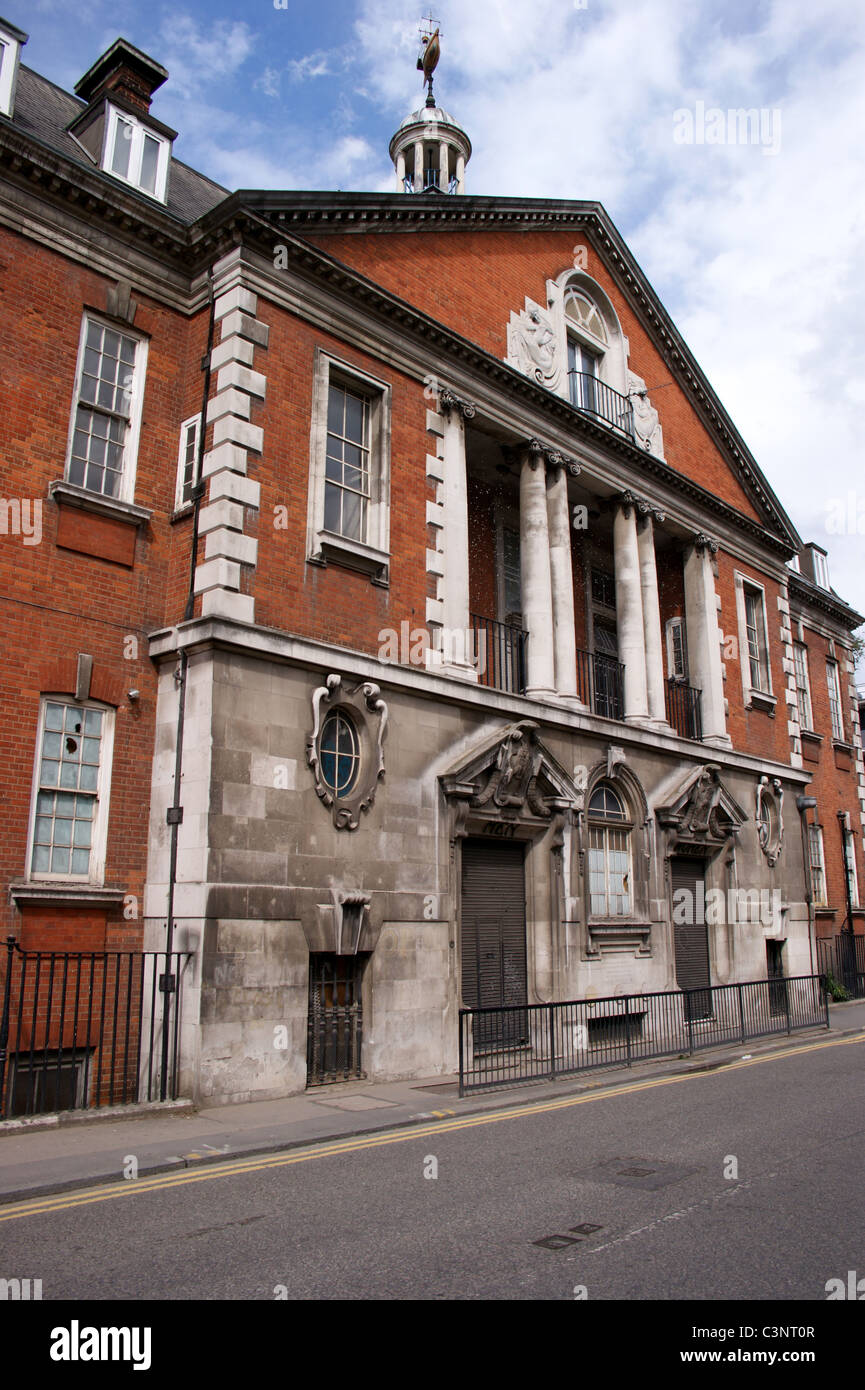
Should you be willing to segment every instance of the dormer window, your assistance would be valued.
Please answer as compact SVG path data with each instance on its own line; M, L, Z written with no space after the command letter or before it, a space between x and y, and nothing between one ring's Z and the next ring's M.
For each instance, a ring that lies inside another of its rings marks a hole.
M0 115L11 117L13 112L14 90L20 51L28 36L5 21L0 21Z
M105 169L117 177L159 200L164 202L170 149L169 141L148 129L132 115L109 105L108 112L108 129L104 160Z

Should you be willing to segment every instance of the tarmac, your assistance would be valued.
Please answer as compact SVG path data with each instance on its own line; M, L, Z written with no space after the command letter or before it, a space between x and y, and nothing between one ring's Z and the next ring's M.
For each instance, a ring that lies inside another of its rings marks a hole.
M853 1035L865 1030L865 999L830 1005L830 1028L821 1027L700 1051L689 1057L633 1063L633 1067L603 1068L556 1079L509 1085L459 1098L457 1075L379 1083L361 1080L322 1086L292 1097L207 1107L183 1101L46 1115L0 1122L0 1203L123 1178L131 1157L137 1161L137 1176L313 1144L511 1107L603 1088L610 1091L634 1081L724 1068L745 1058L782 1053L816 1041Z

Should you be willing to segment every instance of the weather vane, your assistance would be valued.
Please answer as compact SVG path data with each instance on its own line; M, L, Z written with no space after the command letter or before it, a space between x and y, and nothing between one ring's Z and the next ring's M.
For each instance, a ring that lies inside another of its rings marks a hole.
M440 56L440 34L439 21L434 20L431 13L426 19L422 20L419 29L421 36L421 48L417 62L417 68L424 73L424 80L428 87L426 102L426 107L435 107L435 100L433 94L433 75Z

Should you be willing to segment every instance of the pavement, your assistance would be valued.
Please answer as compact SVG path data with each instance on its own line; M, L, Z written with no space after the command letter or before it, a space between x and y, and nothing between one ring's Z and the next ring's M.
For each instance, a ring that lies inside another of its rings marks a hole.
M456 1075L380 1083L361 1080L331 1085L286 1098L208 1107L180 1101L154 1106L132 1106L0 1122L0 1203L94 1183L118 1180L134 1157L139 1176L243 1156L286 1149L513 1106L633 1083L634 1077L649 1078L718 1069L747 1057L783 1052L823 1038L850 1035L865 1030L865 999L830 1005L830 1029L818 1028L701 1051L685 1061L679 1058L636 1063L630 1068L606 1068L552 1081L523 1083L459 1098Z

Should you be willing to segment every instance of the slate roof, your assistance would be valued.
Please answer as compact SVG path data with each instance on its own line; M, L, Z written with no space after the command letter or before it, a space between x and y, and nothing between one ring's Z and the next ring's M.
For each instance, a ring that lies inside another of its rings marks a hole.
M86 108L86 104L26 66L20 65L14 101L12 126L28 136L93 172L99 172L79 145L65 132L69 123ZM172 157L169 172L167 205L157 204L185 223L190 224L220 203L229 194L226 189ZM154 200L127 185L123 185L126 190L152 204ZM118 181L105 172L102 176L113 183Z

